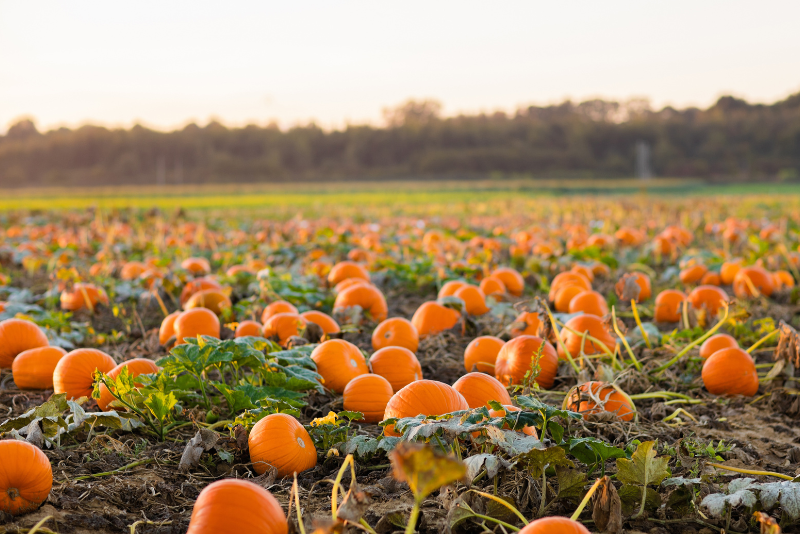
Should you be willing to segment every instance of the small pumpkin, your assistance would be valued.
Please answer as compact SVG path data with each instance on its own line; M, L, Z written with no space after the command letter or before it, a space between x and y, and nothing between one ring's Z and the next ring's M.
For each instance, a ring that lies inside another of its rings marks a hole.
M712 317L716 316L719 310L728 299L727 293L722 289L716 286L710 285L701 285L692 290L688 295L687 299L694 308L699 310L705 308L708 314Z
M455 295L456 291L467 284L462 280L451 280L443 284L438 293L436 298L442 298Z
M753 396L757 393L759 385L757 372L751 356L741 348L733 347L719 350L715 352L705 360L701 374L704 385L709 392L716 395L732 396L736 395Z
M31 321L14 318L0 321L0 368L10 368L14 359L21 353L30 349L48 346L49 344L47 337L40 327Z
M194 276L203 276L209 274L211 271L210 263L207 259L200 257L189 257L181 262L181 268L189 272Z
M631 283L635 283L638 287L638 296L633 296L634 300L638 303L644 302L650 298L652 294L651 283L649 276L643 273L637 272L627 273L621 277L615 286L615 290L617 294L621 299L628 296L626 294L626 289Z
M394 392L393 388L387 379L378 374L365 374L353 378L346 386L343 393L343 406L345 410L350 411L361 412L364 416L364 421L368 423L376 423L382 420L386 407Z
M298 314L299 312L295 306L286 301L278 300L280 301L275 301L266 306L262 313L261 320L262 324L265 324L271 317L280 313L289 313Z
M193 338L202 335L219 338L221 326L217 315L205 308L193 308L182 313L177 317L174 323L174 328L177 344L185 343L184 338Z
M263 326L259 322L250 320L247 320L239 322L234 333L234 337L236 338L252 336L255 337L262 337L263 333L262 332Z
M561 289L568 286L576 286L588 291L592 289L591 283L587 277L577 272L569 271L557 274L551 282L548 298L550 301L554 301L557 293Z
M166 345L171 338L175 337L175 332L174 325L175 321L182 312L180 311L176 311L166 316L163 320L159 329L159 345Z
M481 280L480 285L480 289L487 297L491 296L495 298L502 298L507 292L505 285L500 278L491 275Z
M311 437L307 431L295 418L288 414L276 413L267 416L256 423L250 433L248 439L250 457L254 470L259 474L265 473L271 466L276 468L278 477L285 477L295 472L299 473L314 467L317 462L317 453Z
M505 286L509 293L517 297L521 296L524 290L525 284L524 279L520 273L514 269L509 267L502 267L494 270L491 275L501 280Z
M602 317L609 313L609 308L606 300L601 293L593 290L591 291L583 291L574 296L569 302L568 311L570 314L579 312L596 315Z
M465 369L469 372L475 370L493 375L495 371L495 362L500 351L505 343L502 339L492 336L482 336L472 340L465 349L464 358L464 363Z
M585 355L604 353L603 348L587 338L584 344L583 337L583 333L588 331L588 335L603 343L610 352L614 352L615 340L608 331L603 321L600 317L588 314L578 316L574 317L565 323L565 327L561 329L560 336L563 343L573 358L577 357L580 353L582 344ZM558 354L561 359L567 359L566 353L560 344L558 344Z
M355 377L369 372L365 359L359 348L347 341L340 339L330 339L318 345L311 354L311 358L317 366L317 371L323 378L323 385L333 391L339 393L343 392L347 384Z
M599 413L603 411L615 414L619 418L625 421L632 421L635 414L631 399L613 386L604 382L592 381L573 388L567 396L565 403L570 410L587 415Z
M326 335L335 334L341 331L339 324L330 316L323 312L315 310L310 310L300 314L306 321L318 325Z
M654 317L654 321L659 322L672 323L679 322L681 318L683 302L688 298L682 291L672 289L668 289L659 293L655 300Z
M510 405L503 405L503 409L499 410L490 409L489 414L491 418L504 417L510 413L521 411L520 408L509 404ZM530 425L525 425L521 431L526 435L536 437L538 438L538 433L535 427ZM508 424L504 424L502 429L511 430Z
M12 366L12 374L15 385L20 389L53 389L53 376L56 365L67 352L59 346L47 346L30 349L22 352L14 359Z
M328 283L333 286L346 279L351 278L357 278L369 281L370 277L369 272L362 265L352 261L341 261L332 267L328 275Z
M565 517L549 516L532 521L516 534L591 534L589 530L580 523Z
M158 372L158 367L154 361L143 358L135 358L121 363L106 374L114 380L126 367L132 377L136 377L142 374L153 374ZM104 384L99 385L100 396L97 400L98 407L103 411L107 410L110 403L115 400L112 394ZM141 386L141 383L135 383L136 386Z
M182 307L195 293L205 290L212 289L222 289L222 286L215 279L204 277L197 278L187 283L182 290L180 298L180 303Z
M702 279L708 271L708 268L702 264L695 264L682 269L679 273L679 277L682 283L688 285L697 283L702 280Z
M77 311L86 308L96 309L99 304L109 305L108 297L104 289L93 284L83 283L76 283L71 290L63 290L60 296L60 302L62 310L71 311Z
M123 280L129 281L137 279L143 273L148 269L148 266L142 262L136 261L129 261L123 265L120 271L120 278Z
M524 335L537 335L541 322L538 313L534 312L522 312L515 320L512 324L509 332L512 338Z
M738 348L739 345L736 339L727 334L721 333L712 336L705 340L701 345L699 354L701 358L706 359L719 350L727 348Z
M45 454L38 448L26 441L12 440L0 440L0 511L13 516L24 514L36 510L47 498L51 490L53 480L51 463Z
M232 304L230 299L222 290L216 289L206 289L194 293L186 302L183 306L184 310L199 308L206 308L218 315L222 314L224 310L231 308Z
M420 337L432 335L454 328L461 319L461 315L458 311L447 307L434 301L429 301L424 303L417 309L412 317L411 322L416 329Z
M763 296L767 297L771 296L775 289L775 280L771 273L760 267L756 266L741 268L734 277L733 286L735 297L742 299L751 298L755 296L754 289Z
M562 313L567 313L570 308L571 301L581 293L587 292L587 290L581 286L569 285L561 287L556 293L553 301L556 311Z
M386 407L383 419L413 417L419 415L441 415L456 411L469 410L469 405L461 394L450 386L441 382L430 380L419 380L409 384L393 395ZM394 430L394 425L389 425L383 428L386 436L400 436Z
M477 316L486 314L490 309L486 306L486 298L482 290L478 287L471 285L465 284L456 291L454 296L464 300L466 312L470 315Z
M535 378L536 384L545 389L549 389L553 386L558 366L558 356L556 351L550 343L536 336L523 335L515 338L504 344L497 357L495 364L495 377L504 385L521 384L525 378L525 374L531 371L535 357L544 342L541 356L538 361L539 373Z
M408 320L404 318L396 317L387 319L377 325L372 334L371 342L374 350L378 350L388 346L396 346L403 347L416 354L419 344L419 335L414 325Z
M398 391L410 383L423 378L421 366L415 354L408 349L403 347L388 346L378 350L370 357L369 362L372 372L385 378L391 385L394 392Z
M53 380L54 394L65 393L68 399L74 399L82 397L91 397L94 382L93 377L95 369L107 374L116 366L116 362L107 354L97 349L81 348L69 352L60 359L53 372Z
M282 312L274 315L268 318L263 327L263 336L267 338L275 338L281 346L286 346L290 338L294 336L302 336L307 324L306 319L296 313L288 312Z
M288 534L288 523L280 504L268 490L249 481L228 478L211 483L202 490L194 504L188 528L187 534L217 534L225 532L238 532L244 534Z
M478 372L473 372L465 375L460 378L453 384L453 388L461 394L467 402L470 408L478 408L482 406L489 408L488 401L495 401L501 404L510 405L512 402L507 390L502 383L492 376Z
M362 284L358 284L350 287L338 294L334 302L334 312L340 312L354 306L359 306L369 317L374 322L381 322L387 318L388 312L388 307L383 293L374 286Z

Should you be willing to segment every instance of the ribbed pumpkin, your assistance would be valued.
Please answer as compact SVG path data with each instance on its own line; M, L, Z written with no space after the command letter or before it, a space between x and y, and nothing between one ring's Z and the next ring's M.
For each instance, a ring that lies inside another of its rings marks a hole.
M196 293L204 290L213 289L221 289L222 287L217 281L211 278L201 277L203 278L197 278L187 283L182 290L180 298L181 307Z
M478 408L482 406L489 408L488 401L495 401L499 403L508 405L512 403L511 399L505 387L495 378L489 375L478 372L473 372L465 375L460 378L453 384L453 388L461 394L467 402L470 408Z
M582 312L586 314L592 314L602 317L609 313L609 308L605 298L598 291L583 291L574 296L569 302L568 311L570 313Z
M550 343L536 336L523 335L515 338L504 344L497 357L495 364L495 377L504 385L521 384L526 373L531 370L534 358L543 342L545 345L538 363L540 370L535 380L540 387L549 390L553 385L558 365L558 357L556 351Z
M206 308L218 315L222 314L223 310L231 308L232 304L230 299L222 290L216 289L206 289L197 292L190 297L183 306L184 310L199 308Z
M267 338L277 338L279 344L285 347L290 337L300 335L307 325L307 321L297 313L285 312L278 313L268 318L263 327L263 335Z
M207 259L200 257L191 257L181 261L181 268L189 272L195 276L201 276L209 274L211 270L210 264Z
M383 419L413 417L419 415L440 415L469 409L469 405L462 395L450 386L441 382L430 380L419 380L409 384L393 395L386 407ZM384 428L384 433L388 436L400 436L394 430L394 426L390 425Z
M340 394L349 382L355 377L369 372L364 356L356 346L347 341L339 339L330 339L317 346L310 355L317 367L317 371L323 378L324 386Z
M287 414L278 413L269 415L256 423L250 433L248 439L250 457L254 470L259 474L263 474L272 466L276 468L279 477L283 477L313 468L317 462L317 453L311 437L303 426L293 417Z
M771 296L775 289L775 283L774 278L769 272L762 268L757 266L753 266L740 269L734 278L733 285L734 293L737 298L743 299L750 298L754 296L752 285L758 293L766 297Z
M261 320L262 324L265 324L271 317L280 313L292 313L297 314L299 313L296 307L287 301L278 300L280 301L275 301L266 306L262 313Z
M47 346L27 350L17 355L12 364L12 374L15 385L20 389L53 389L53 374L56 366L60 360L66 353L64 349L54 346Z
M694 309L700 309L705 308L711 317L716 316L723 303L728 300L728 295L724 290L716 286L706 285L708 286L699 286L692 290L687 298Z
M406 348L415 354L419 344L419 335L416 328L410 321L404 318L397 317L387 319L376 326L373 332L371 340L373 349L378 350L388 346L397 346Z
M452 296L461 288L468 284L462 280L451 280L443 284L438 293L436 298L441 298L445 297Z
M223 479L212 483L202 490L194 504L187 534L218 534L226 532L232 532L244 534L286 534L288 530L288 523L280 504L270 492L254 483L239 479Z
M183 344L185 338L195 337L199 335L204 335L217 338L220 338L220 323L216 314L205 308L195 308L181 313L176 319L174 323L175 336L177 340L175 344Z
M517 337L523 335L537 335L539 327L541 323L538 313L534 312L523 312L515 319L510 331L511 337Z
M682 307L683 303L687 298L685 294L678 290L668 289L659 293L655 300L654 316L654 320L658 322L668 322L672 323L680 321L682 312Z
M318 325L326 335L337 333L341 331L339 324L329 315L317 310L311 310L300 314L306 321Z
M612 413L624 421L631 421L634 416L633 407L629 398L615 389L612 385L601 382L594 381L585 383L572 389L567 399L567 404L569 409L586 415L598 413L602 411ZM597 397L601 404L587 397L590 395Z
M164 318L160 326L159 333L159 343L162 345L166 345L171 338L175 336L174 322L182 312L180 311L175 311Z
M158 372L158 367L154 361L143 358L136 358L121 363L108 372L108 376L114 379L126 368L132 377L136 377L142 374L153 374ZM110 403L115 400L113 396L105 385L101 384L99 388L100 392L100 397L97 401L98 406L102 411L106 411ZM135 385L140 386L141 384L135 382Z
M346 386L343 393L343 406L345 410L360 412L364 415L364 421L370 423L376 423L382 420L386 407L394 392L391 384L383 377L377 374L365 374L353 378Z
M51 463L45 454L39 449L28 442L11 439L0 441L0 512L4 512L13 516L24 514L37 509L47 498L52 487L53 480Z
M470 315L477 316L483 315L489 311L489 309L486 305L484 292L478 287L465 284L456 291L454 296L464 300L466 312Z
M613 353L615 345L615 340L608 331L600 317L587 314L574 317L565 323L565 327L561 329L561 339L569 351L573 358L579 355L583 338L583 333L588 331L588 335L593 337L601 342ZM584 345L584 354L589 355L603 353L603 349L587 338ZM566 359L567 357L560 344L558 346L558 354L560 358ZM576 334L569 330L570 329L578 333Z
M359 264L352 261L343 261L334 265L328 275L328 281L331 286L334 286L345 279L352 278L358 278L368 281L370 280L370 276L366 268Z
M519 531L517 534L591 534L589 530L580 523L565 517L550 516L538 519L531 522Z
M494 270L490 275L497 277L502 281L509 293L517 297L521 296L524 289L525 283L524 279L520 273L514 269L509 267L502 267Z
M116 367L116 362L106 353L96 349L83 348L71 351L62 357L54 369L53 378L54 393L65 393L68 399L84 397L90 397L93 389L93 374L96 369L106 374Z
M0 321L0 368L8 368L12 367L12 362L18 354L30 349L48 346L49 342L44 332L34 323L30 321L16 318L12 318Z
M421 366L415 354L408 349L403 347L390 346L378 350L370 357L369 362L372 372L385 378L391 385L394 392L398 391L410 383L423 378Z
M77 311L86 308L96 308L98 304L109 305L108 297L104 289L98 287L93 284L81 283L76 283L72 289L62 291L60 298L61 309L68 311ZM87 304L87 297L90 304Z
M728 348L737 348L739 345L735 338L727 334L719 333L710 337L703 342L700 348L700 357L706 359L716 352L716 351Z
M368 315L371 320L378 323L386 319L388 314L388 307L383 293L374 286L362 284L358 284L350 287L338 294L334 303L334 312L341 311L353 306L359 306Z
M455 310L442 305L434 301L429 301L424 303L417 309L412 317L411 322L416 329L420 337L437 334L455 327L461 319L461 314Z
M262 332L263 327L259 322L250 320L246 320L240 322L237 326L234 335L235 338L246 337L250 336L257 337L262 337L263 333Z
M731 396L737 395L752 396L756 394L759 386L758 377L754 362L749 354L741 348L734 347L719 350L715 352L705 360L701 375L706 389L713 394Z
M495 364L497 357L505 342L499 338L492 336L482 336L472 340L465 349L464 358L464 365L466 370L470 372L474 369L480 372L488 373L494 376Z

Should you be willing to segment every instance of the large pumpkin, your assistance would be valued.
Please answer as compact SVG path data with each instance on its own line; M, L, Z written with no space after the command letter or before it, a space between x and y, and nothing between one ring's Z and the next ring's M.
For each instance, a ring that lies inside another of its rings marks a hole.
M372 372L385 378L391 385L394 392L398 391L410 383L423 377L420 363L415 354L406 348L390 346L381 349L372 354L369 361Z
M420 337L437 334L444 331L449 330L456 326L461 318L461 314L455 310L442 305L434 301L430 301L422 304L415 312L411 320Z
M411 383L393 395L386 407L383 419L413 417L419 415L440 415L456 411L469 410L469 405L461 394L450 386L441 382L430 380L420 380ZM394 425L388 425L384 431L387 436L400 436L394 430Z
M67 352L58 346L47 346L27 350L17 355L12 364L12 375L16 386L20 389L52 389L54 371L59 361Z
M106 353L96 349L83 348L71 351L62 357L54 369L53 378L54 393L65 393L68 399L84 397L90 397L93 389L93 376L95 369L108 374L116 365L113 359Z
M153 374L158 372L158 367L153 360L142 358L136 358L121 363L108 372L108 376L114 379L126 368L133 378L141 374ZM98 407L103 411L107 410L110 403L115 399L104 383L99 386L100 392L100 396L97 400ZM136 383L137 387L142 384Z
M44 332L34 323L30 321L13 318L4 320L0 324L0 368L10 368L15 357L22 352L30 349L48 346L49 342Z
M394 317L383 321L374 329L371 340L373 349L378 350L388 346L397 346L406 348L415 354L419 344L419 335L415 326L408 320L404 318Z
M505 342L499 338L492 336L482 336L472 340L465 349L464 358L464 365L466 370L470 372L474 370L494 375L496 359Z
M330 339L317 346L310 355L317 367L317 371L323 378L324 386L338 393L343 392L348 382L357 376L365 374L369 372L364 356L358 348L350 342L339 339Z
M615 345L615 340L609 332L600 317L587 314L574 317L565 323L565 327L561 329L560 335L563 343L569 351L571 356L575 358L579 355L583 341L583 333L587 331L589 335L603 343L608 350L613 353ZM583 346L584 354L587 355L597 354L605 352L601 346L596 344L587 338ZM567 358L566 354L562 348L561 343L558 346L558 354L560 358L565 359Z
M15 440L2 440L0 444L0 512L4 512L13 516L30 512L38 508L47 498L51 490L53 481L51 463L45 454L39 449L28 442Z
M384 295L375 286L363 284L359 284L347 288L337 295L334 304L334 312L343 311L350 307L359 306L369 317L373 321L378 323L383 321L387 318L388 312L388 307Z
M216 314L205 308L195 308L181 313L174 322L174 328L176 339L176 344L183 344L185 338L193 338L202 335L218 338L220 337L220 323Z
M496 378L504 385L521 384L527 372L531 371L535 359L543 342L545 344L538 362L539 372L535 378L536 384L545 389L550 389L553 385L558 365L558 356L556 351L550 343L536 336L523 335L515 338L504 344L497 356L494 372Z
M202 490L194 504L187 534L218 534L226 532L234 532L244 534L286 534L288 530L288 522L280 504L270 492L254 483L239 479L223 479L212 483Z
M356 377L349 382L343 391L343 406L345 410L350 411L361 412L364 416L364 421L370 423L376 423L382 420L387 405L393 394L392 385L383 377L377 374L365 374Z
M484 406L488 407L488 401L495 401L504 405L510 405L512 401L504 385L495 378L489 375L478 372L473 372L465 375L460 378L453 384L453 388L461 394L467 402L470 408L478 408Z
M312 439L304 427L293 417L287 414L278 413L269 415L257 422L249 434L248 441L251 461L254 469L258 474L263 474L272 466L276 468L278 477L284 477L295 472L299 473L315 466L317 461L317 454Z
M707 390L713 394L731 396L738 395L753 396L757 393L759 385L757 372L751 356L741 348L733 347L716 351L706 359L701 372L703 382Z

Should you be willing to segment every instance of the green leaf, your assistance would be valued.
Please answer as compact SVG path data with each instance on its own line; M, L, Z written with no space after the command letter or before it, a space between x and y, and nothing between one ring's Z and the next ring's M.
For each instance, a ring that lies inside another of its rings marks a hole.
M571 438L567 447L569 453L583 463L589 466L600 464L604 464L608 459L625 458L625 451L619 448L612 446L605 442L596 438L587 437L585 438Z
M584 489L588 482L586 473L578 469L572 469L561 467L556 467L556 476L558 483L558 491L557 498L572 501L577 503L582 499L585 493Z
M648 441L640 444L629 460L625 458L618 458L616 462L618 471L617 475L617 479L624 484L628 484L641 486L658 485L670 474L667 467L669 459L666 457L656 458L655 441Z
M536 479L540 478L548 467L558 468L561 467L568 467L575 468L573 462L566 458L564 449L558 446L554 446L544 449L533 449L525 453L518 455L515 459L518 463L526 466L532 477Z
M621 501L623 512L627 515L632 514L641 503L642 493L642 488L634 485L623 485L618 492ZM651 510L657 509L661 504L661 497L654 489L646 487L644 508Z
M153 392L148 395L144 402L144 404L153 415L155 417L160 421L164 421L170 414L170 413L177 403L177 400L172 392L165 394L162 392Z

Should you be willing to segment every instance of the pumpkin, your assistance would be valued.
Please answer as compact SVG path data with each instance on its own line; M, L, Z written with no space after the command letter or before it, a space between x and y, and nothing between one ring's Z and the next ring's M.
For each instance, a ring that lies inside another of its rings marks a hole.
M517 297L521 296L524 290L525 283L524 279L520 273L514 269L509 267L502 267L494 270L491 275L498 278L502 281L509 293Z
M198 292L192 295L183 306L184 310L199 308L206 308L218 315L222 314L224 309L230 309L232 305L230 298L221 290L217 289L206 289Z
M181 268L196 276L201 276L209 274L211 270L210 264L207 259L200 257L191 257L181 261Z
M349 382L355 377L369 372L365 359L359 348L347 341L339 339L330 339L318 345L311 354L311 358L317 366L317 371L323 378L323 384L329 389L340 394Z
M326 335L338 333L341 331L338 323L330 316L321 311L311 310L300 314L306 321L318 325Z
M570 272L574 272L580 274L584 276L588 279L590 283L594 282L595 275L589 266L584 265L580 264L576 264L571 267Z
M424 303L417 309L412 317L411 322L421 337L437 334L444 331L452 329L461 319L461 314L455 310L442 305L434 301L429 301Z
M159 331L159 345L166 345L169 340L175 336L175 332L174 325L175 321L182 312L181 311L177 311L170 314L163 319Z
M580 286L568 285L560 288L556 293L554 299L554 306L557 312L564 313L568 312L572 300L581 293L587 292L587 290Z
M575 295L569 302L569 305L567 310L569 314L581 312L587 314L593 314L601 317L609 314L609 308L604 296L596 291L585 291L585 290Z
M51 463L45 454L35 446L26 441L12 440L0 440L0 511L15 516L34 511L46 500L52 487L53 480Z
M180 303L182 307L195 293L205 290L212 289L222 289L222 287L216 280L205 277L197 278L187 283L182 290L180 298Z
M741 259L737 259L729 261L723 263L720 269L720 277L722 284L727 285L732 285L734 281L735 277L742 268Z
M578 316L574 317L565 323L565 327L561 329L560 336L563 343L569 351L570 355L576 357L579 355L583 341L583 333L586 332L591 336L604 344L609 351L614 352L615 341L600 317L588 314ZM585 355L604 353L603 348L587 338L583 346ZM558 346L558 354L561 359L566 359L567 357L560 343Z
M728 299L727 293L722 289L716 286L699 286L692 290L687 297L692 307L699 310L705 308L712 318L716 316L719 310Z
M495 364L495 377L504 385L521 384L525 378L525 374L532 370L533 363L543 342L545 344L538 362L539 372L535 379L538 385L545 389L549 389L553 386L558 366L558 356L556 351L550 343L536 336L521 335L505 343L498 354Z
M378 350L370 357L369 362L372 372L383 377L389 382L395 392L401 389L410 383L423 378L421 366L415 354L406 348L402 347L389 346Z
M493 375L495 370L495 363L498 355L505 342L499 338L492 336L482 336L472 340L465 349L464 358L464 363L465 369L469 372L475 370Z
M510 333L511 337L517 337L523 335L537 335L541 322L537 312L522 312L515 320L510 329Z
M231 278L239 276L255 275L255 271L249 266L241 264L237 264L230 267L226 270L226 276Z
M250 336L257 337L262 337L262 332L263 326L259 322L250 320L246 320L240 322L237 326L234 335L235 338L246 337Z
M779 270L773 273L773 277L775 284L775 289L777 290L785 288L791 288L795 287L795 281L791 273L785 270Z
M504 417L510 412L516 412L520 411L520 408L509 404L510 405L503 405L503 409L499 410L489 409L489 415L491 418ZM525 425L521 431L526 435L536 437L538 438L538 433L535 427L530 425ZM507 423L503 425L503 429L512 430Z
M757 372L753 361L750 355L742 349L737 347L732 347L719 350L715 352L705 360L701 374L703 382L707 390L713 394L731 396L736 395L753 396L757 393L759 385Z
M619 418L625 421L633 421L634 413L633 404L628 396L620 392L613 386L607 383L594 381L585 383L571 390L567 397L567 405L570 410L587 415L599 413L603 411L615 414ZM598 403L592 397L596 397Z
M482 406L489 408L488 402L493 401L507 405L512 403L511 399L504 385L495 378L489 375L478 372L471 372L461 377L451 386L464 397L470 408L478 408Z
M358 284L350 287L338 294L334 303L334 312L341 312L352 306L358 306L375 322L380 322L386 319L388 314L388 307L384 295L374 286L362 284Z
M299 312L295 306L286 301L278 300L280 301L275 301L266 306L262 313L261 320L262 324L265 324L273 316L279 313L289 313L298 314Z
M393 395L386 407L383 419L413 417L419 415L441 415L457 411L469 410L469 405L461 394L450 386L441 382L430 380L419 380L409 384ZM389 425L383 428L386 436L400 436L394 430L394 425Z
M506 287L500 278L491 275L481 280L480 285L480 289L487 297L490 296L501 297L507 293Z
M719 333L707 338L702 344L700 348L700 357L706 359L712 355L715 352L722 349L735 347L739 347L739 345L735 338L727 334Z
M700 285L706 285L721 286L721 279L719 273L709 271L704 275L700 281Z
M12 374L15 385L20 389L53 389L53 375L56 365L67 352L60 347L52 346L45 346L26 350L17 355L12 364Z
M638 287L638 296L634 297L634 300L638 303L644 302L650 298L652 294L650 277L643 273L635 272L633 273L627 273L621 277L615 286L616 293L621 299L625 294L625 290L629 283L630 284L629 280L633 280Z
M538 519L531 522L519 531L517 534L591 534L589 530L580 523L564 517L551 516Z
M753 266L740 269L734 278L733 285L734 293L738 298L743 299L750 298L754 296L752 285L758 293L766 297L771 296L775 289L775 283L774 278L769 272L762 268L757 266Z
M489 309L486 305L485 296L482 290L475 286L465 284L456 291L454 295L464 301L466 312L470 315L476 316L483 315L489 311Z
M265 473L271 466L276 468L278 477L282 477L314 468L317 462L317 453L311 437L305 428L291 415L280 413L269 415L257 422L252 429L248 438L250 457L254 470L259 474Z
M151 360L143 358L135 358L121 363L106 374L114 380L126 367L133 378L142 374L153 374L157 373L159 369L155 362ZM107 410L110 403L115 399L104 383L99 385L100 396L97 400L98 407L103 411ZM135 383L136 386L141 386L141 383Z
M345 410L350 411L361 412L364 416L364 421L368 423L376 423L382 421L386 406L394 393L392 385L387 379L378 374L365 374L353 378L346 386L343 393L343 406Z
M276 314L268 318L263 327L263 336L267 338L276 338L281 346L286 346L290 338L294 336L302 336L306 328L307 322L303 317L296 313L285 312Z
M560 273L554 277L551 283L548 298L550 301L554 301L557 292L564 287L571 286L576 286L586 290L592 290L591 283L588 278L581 274L576 272L568 272L570 271Z
M397 317L387 319L377 325L372 334L371 342L374 350L378 350L388 346L396 346L403 347L414 353L417 351L419 344L419 335L414 325L408 319Z
M124 264L120 271L120 279L130 281L139 278L140 275L148 269L148 266L142 262L136 261L131 261Z
M0 321L0 368L10 368L14 359L21 353L30 349L48 346L49 342L47 337L40 327L31 321L14 318Z
M218 338L220 337L220 323L216 314L205 308L195 308L181 313L176 319L174 323L174 327L177 344L183 344L185 338L195 337L202 335Z
M682 269L679 273L679 277L682 283L688 285L698 283L705 275L708 271L708 268L704 265L700 264L696 264Z
M370 281L359 278L348 278L343 280L334 286L333 291L334 294L337 295L346 289L353 286L358 285L373 285Z
M444 284L440 289L437 295L437 298L442 298L455 295L456 291L467 284L462 280L450 280Z
M328 275L328 281L331 286L334 286L345 279L352 278L357 278L369 281L370 277L369 272L361 265L352 261L343 261L334 265L331 269Z
M654 319L657 322L667 322L672 323L679 322L681 318L683 302L688 298L682 291L672 289L668 289L659 293L655 300Z
M54 394L65 393L68 400L82 397L91 397L94 382L93 377L95 369L107 374L116 367L116 362L106 353L96 349L83 348L71 351L62 357L57 364L53 373L53 380Z
M94 309L101 303L108 306L109 301L106 292L93 284L80 283L76 283L70 291L64 290L60 296L60 302L62 310L71 311L77 311L86 308L90 308ZM87 298L89 303L87 305Z
M211 483L202 490L194 503L187 534L218 534L224 532L235 532L251 534L286 534L288 530L288 523L280 504L270 492L257 484L240 479L223 479Z

